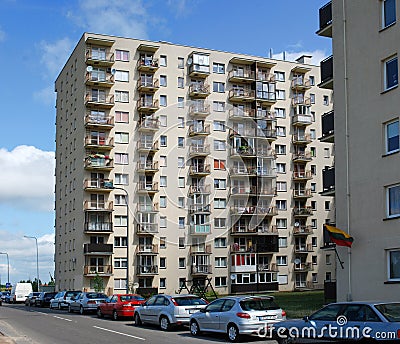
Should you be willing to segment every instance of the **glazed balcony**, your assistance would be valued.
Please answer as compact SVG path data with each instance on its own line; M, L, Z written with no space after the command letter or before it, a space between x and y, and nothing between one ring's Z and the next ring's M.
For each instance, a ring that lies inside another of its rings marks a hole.
M88 106L96 106L102 108L110 108L114 106L114 95L98 95L92 94L88 92L85 97L85 105Z
M313 196L310 188L305 188L307 189L299 190L293 190L293 197L294 199L311 198Z
M192 176L205 176L210 174L211 172L211 167L209 164L206 164L202 165L190 165L189 168L189 175Z
M159 191L159 186L157 182L150 183L140 182L137 185L137 187L136 192L140 194L146 194L153 195Z
M210 154L210 145L208 144L204 144L206 145L190 145L189 148L189 155L190 157L199 156L206 156Z
M292 176L294 181L305 181L310 180L313 178L312 175L311 170L306 170L308 171L297 171L293 172Z
M229 110L229 118L232 120L241 120L250 119L254 120L254 119L256 116L256 111L250 107L247 107L247 106L242 109L243 108L234 107Z
M137 146L137 151L140 153L145 153L152 154L156 153L159 149L159 146L158 141L153 142L143 141L138 141Z
M84 232L88 234L92 234L96 233L103 234L109 234L113 232L113 223L111 222L85 222L84 227Z
M189 115L193 117L205 118L206 117L210 115L210 105L208 104L198 105L200 104L190 104L189 109Z
M231 102L237 102L235 101L242 102L251 102L255 100L255 91L248 88L234 88L229 90L228 97Z
M201 78L207 78L210 74L210 67L211 66L202 64L196 63L192 63L189 67L189 71L188 69L189 75L190 77Z
M114 187L113 184L112 180L106 179L85 179L84 182L84 190L87 191L109 192L111 192Z
M239 235L237 236L249 234L252 235L256 234L267 235L277 235L279 234L277 229L276 226L263 226L237 225L235 224L231 229L231 230L230 234L234 236Z
M265 91L257 90L256 95L256 99L259 103L267 105L271 105L275 103L276 101L276 93L274 92Z
M151 276L158 275L158 265L146 265L138 264L137 266L136 275L139 276Z
M203 125L195 124L197 125L191 124L189 127L188 135L191 136L205 136L210 135L210 125L208 124Z
M112 276L113 274L113 269L112 265L85 265L83 274L87 277L94 277L98 275L103 276Z
M331 1L329 2L319 9L319 29L316 33L320 36L328 37L332 38L332 3Z
M159 80L155 78L152 77L140 76L138 81L137 84L137 89L139 92L146 93L155 93L159 88Z
M85 169L89 170L106 171L111 171L113 168L113 160L107 156L98 154L93 154L93 155L86 157L85 160L84 165Z
M313 215L313 211L311 207L307 206L303 207L299 207L301 208L295 207L293 210L293 216L296 217L307 217Z
M191 274L192 276L207 275L212 273L212 266L207 264L199 264L197 265L192 265L191 268Z
M331 55L331 56L327 58L320 62L321 80L320 84L317 86L324 89L328 89L332 90L333 88L333 82L334 78L333 69L333 55Z
M299 144L304 145L308 144L312 142L311 135L307 133L308 134L293 134L292 137L292 143L295 144Z
M109 255L113 254L113 244L95 243L87 243L89 244L84 244L84 254L91 255L89 254L97 255L95 254L104 255Z
M197 83L191 83L189 87L189 96L193 98L197 98L202 99L206 98L211 93L210 91L210 87L208 84L204 83L203 84Z
M322 170L323 188L323 192L322 190L321 195L326 196L334 196L335 194L335 167L333 166L334 167L329 167Z
M210 184L206 184L204 185L190 185L189 188L188 194L191 195L202 194L206 194L206 195L211 193L211 186Z
M156 58L140 58L137 63L136 69L141 72L148 72L155 73L158 69L159 68L158 59Z
M239 69L233 69L229 71L228 76L228 81L232 83L250 83L254 81L255 79L255 72L253 71L249 68L244 68L240 67Z
M189 248L189 255L193 256L202 255L207 255L212 254L212 248L211 244L199 244L195 245L190 245Z
M113 51L112 53L109 48L105 49L106 50L102 52L98 52L98 50L94 50L90 47L88 47L86 51L85 60L86 60L86 64L94 66L111 67L114 63L115 60Z
M297 272L304 272L313 271L313 266L311 262L307 262L303 263L299 263L299 264L294 263L294 271Z
M322 120L322 135L319 139L321 142L334 143L334 112L333 110L331 111L323 114L321 118Z
M100 128L104 130L111 130L114 126L114 117L110 116L94 115L89 112L85 117L85 127L90 128Z
M304 94L294 94L292 98L292 106L294 107L299 105L310 106L311 106L311 98L309 97L305 97Z
M114 140L111 136L111 138L99 137L94 137L89 135L85 137L85 141L84 146L87 149L95 149L101 151L110 151L113 147L114 149Z
M294 155L293 156L292 161L295 162L302 162L306 163L307 162L312 161L312 157L310 152L296 152L292 154Z
M157 100L151 100L139 99L137 102L137 111L141 112L142 113L152 113L156 112L159 108L159 101Z
M147 223L141 222L143 223L138 223L136 226L136 234L139 235L153 235L158 233L158 223Z
M84 203L84 210L87 211L101 211L112 212L113 210L113 201L101 202L90 201L86 200Z
M138 214L141 213L146 214L153 213L157 213L159 210L159 204L157 203L151 204L143 203L139 203L137 206L136 211Z
M313 230L311 226L307 225L303 225L299 226L295 226L293 229L293 235L296 236L305 236L313 234Z
M278 215L277 207L273 206L269 207L247 206L231 206L230 211L232 216L252 215L267 216L273 216Z
M211 234L211 225L209 224L190 224L189 228L191 236L192 235L207 235Z
M90 86L98 86L108 88L112 87L114 84L114 77L115 76L110 73L87 72L85 76L85 85Z
M158 162L156 161L157 162L150 161L142 162L138 161L136 171L140 173L151 174L153 174L159 171Z
M192 204L194 205L189 205L189 214L210 214L211 212L211 205L209 204Z
M144 119L138 122L137 127L138 125L138 130L141 132L155 132L159 130L160 124L159 120L156 118L152 118L148 119Z
M301 91L303 91L311 88L311 84L309 79L304 77L305 76L294 76L291 82L291 86L292 90Z
M144 255L142 254L151 255L156 255L159 253L158 246L159 245L153 244L139 244L138 246L137 244L135 251L135 255Z
M292 125L299 126L307 126L312 124L312 119L311 115L294 115L292 118Z

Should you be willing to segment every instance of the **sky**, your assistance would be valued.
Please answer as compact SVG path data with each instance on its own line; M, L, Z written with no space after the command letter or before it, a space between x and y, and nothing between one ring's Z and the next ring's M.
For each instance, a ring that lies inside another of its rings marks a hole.
M281 59L285 50L286 60L293 60L306 53L313 55L314 65L331 53L331 40L315 35L318 28L318 10L329 0L249 0L244 2L235 0L67 0L0 0L0 63L2 67L1 99L2 134L0 138L0 171L4 181L0 183L0 252L8 253L10 265L10 282L36 278L36 247L34 239L23 238L25 235L38 237L40 279L46 283L54 273L54 197L55 104L54 81L78 41L84 32L90 32L157 41L167 41L173 43L267 57L272 53L274 58ZM7 281L7 256L0 253L0 276L2 284Z

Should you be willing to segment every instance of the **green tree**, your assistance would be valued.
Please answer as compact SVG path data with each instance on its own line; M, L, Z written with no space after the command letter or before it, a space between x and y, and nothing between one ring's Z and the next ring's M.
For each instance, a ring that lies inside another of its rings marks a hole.
M96 274L96 275L93 281L94 286L94 290L97 292L103 292L104 290L104 285L103 278L98 275L100 274Z

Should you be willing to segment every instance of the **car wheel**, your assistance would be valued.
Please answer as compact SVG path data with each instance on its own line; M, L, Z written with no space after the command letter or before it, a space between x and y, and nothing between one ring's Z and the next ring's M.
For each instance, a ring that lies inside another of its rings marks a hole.
M196 336L198 336L200 333L200 329L198 324L197 321L193 320L190 324L190 331L191 335Z
M81 305L79 309L79 312L82 316L85 312L85 311L82 305Z
M169 319L165 316L161 316L159 320L159 323L161 330L166 331L168 331L170 328L170 324Z
M96 313L98 318L103 318L104 317L103 313L102 313L100 308L97 308L97 312Z
M73 309L72 309L71 305L68 305L68 311L69 313L73 313Z
M227 335L230 342L237 342L239 338L239 331L236 325L234 324L229 324L227 328Z
M62 309L61 304L62 303L58 303L58 308L57 306L58 310L61 310Z
M140 317L138 313L135 313L134 316L134 321L136 326L141 326L142 324L141 318Z
M118 314L116 310L114 310L112 314L112 318L114 321L118 320L119 316L118 318Z

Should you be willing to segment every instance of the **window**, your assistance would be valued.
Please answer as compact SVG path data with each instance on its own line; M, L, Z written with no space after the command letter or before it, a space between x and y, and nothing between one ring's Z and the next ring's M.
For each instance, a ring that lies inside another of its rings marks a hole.
M126 195L116 195L114 196L115 204L116 205L127 205Z
M214 247L217 248L223 248L227 247L227 241L225 237L221 237L219 238L215 238L214 241Z
M178 197L178 207L180 208L184 208L185 206L185 197Z
M182 57L178 57L178 67L179 69L183 69L184 67L184 58Z
M276 200L276 208L279 210L287 210L287 201L285 200Z
M160 95L160 106L165 107L167 106L167 96L165 95Z
M215 267L227 267L227 258L225 257L215 257Z
M166 237L160 237L160 249L164 249L166 248L166 244L167 240L166 242Z
M129 114L128 112L116 111L115 112L115 122L120 123L129 123Z
M399 120L397 120L386 124L386 131L385 129L386 135L386 153L388 154L396 152L398 152L400 147L399 132Z
M325 95L323 97L323 105L328 106L329 104L329 96Z
M161 216L160 219L160 228L166 228L167 226L167 218L165 216Z
M225 92L225 83L219 82L213 82L213 92L216 92L221 93Z
M277 108L273 109L275 110L275 117L278 118L284 118L286 117L286 113L285 108Z
M286 173L286 164L284 163L277 163L276 166L277 173Z
M224 112L225 110L225 102L221 102L215 101L213 103L213 111L220 112Z
M324 158L329 158L330 156L330 149L328 148L324 148Z
M129 92L127 91L115 91L115 101L118 102L128 103L129 101Z
M278 284L280 285L283 285L288 284L288 275L279 275L277 276L278 280Z
M317 139L316 138L316 130L314 129L310 129L310 138L313 140Z
M315 94L311 93L310 94L310 100L311 104L315 104Z
M184 78L182 77L178 77L178 88L184 88Z
M114 218L114 220L113 224L116 226L127 226L127 217L125 216L116 215Z
M160 176L160 187L166 187L167 185L167 176Z
M315 84L315 77L314 76L310 76L309 78L310 86L314 86Z
M185 269L186 265L186 261L184 257L179 257L178 262L179 269Z
M178 147L183 148L184 146L185 141L183 140L185 140L184 137L178 137Z
M225 209L226 207L226 199L224 198L215 198L214 201L214 209Z
M166 196L160 196L159 200L160 202L160 208L166 208L167 204L167 200Z
M185 120L184 117L178 117L178 128L184 128L185 124Z
M214 227L217 228L225 228L226 226L226 218L214 218Z
M114 267L117 268L126 268L127 266L127 258L114 258Z
M179 217L178 220L178 225L180 229L185 228L185 217Z
M127 245L127 238L125 237L114 237L114 247L126 247Z
M393 87L397 86L398 82L398 66L397 55L396 57L388 59L389 60L384 61L384 89L387 90L392 88Z
M311 201L311 206L312 210L317 210L317 202L315 201Z
M129 133L125 133L117 132L115 134L115 143L122 143L124 144L129 143Z
M185 166L185 158L183 157L178 157L178 168L184 168Z
M395 281L400 281L400 250L391 250L387 252L388 262L388 269L387 267L388 273L388 280Z
M312 283L318 283L318 274L316 273L312 273Z
M286 128L282 126L277 126L276 129L276 135L279 136L283 137L286 136Z
M115 75L114 74L115 81L128 82L129 82L129 71L116 70Z
M286 229L287 227L287 219L283 218L277 218L276 221L276 227L279 229Z
M124 289L125 291L126 287L126 279L114 279L114 289Z
M310 238L312 239L312 247L317 247L318 243L318 239L319 238L315 237Z
M178 97L177 103L177 107L180 108L184 108L184 97Z
M311 192L316 192L316 183L311 183Z
M221 63L213 63L213 73L222 74L226 73L225 72L225 65Z
M167 86L167 76L165 75L160 75L160 83L159 81L160 86L165 87Z
M275 80L278 81L283 81L281 82L285 81L285 72L276 71L274 72L275 78Z
M160 138L160 146L162 147L166 147L167 145L167 136L163 135L161 135Z
M161 155L159 159L159 163L160 167L166 167L167 165L167 156Z
M324 206L325 210L328 211L330 210L330 201L325 201Z
M167 56L163 55L161 55L160 58L160 66L167 66Z
M277 145L279 144L275 145L275 151L277 155L285 155L286 153L286 145Z
M116 50L115 53L115 57L116 61L121 61L128 62L129 60L129 51L121 50Z
M185 177L178 177L178 187L180 188L184 188L185 186Z
M316 165L312 165L310 166L311 174L315 176L316 174Z
M384 28L396 22L396 1L394 0L384 0L382 3L382 27Z
M225 276L221 276L219 277L215 277L215 287L226 287L227 285L227 277Z
M311 219L311 227L314 229L318 228L317 227L317 219Z
M178 240L178 247L181 248L185 248L185 237L179 237Z
M128 154L122 153L115 153L115 164L129 165L128 164Z
M166 287L166 278L160 278L160 280L159 285L160 289L165 289Z
M392 186L386 188L386 195L387 201L386 199L387 204L386 209L387 207L387 217L396 217L400 216L400 184Z
M214 140L214 150L221 151L225 151L226 149L226 142L223 140Z
M276 182L277 191L283 192L287 191L287 183L285 182Z
M286 248L287 246L287 238L285 237L279 237L278 240L278 244L279 248Z
M277 265L282 266L288 265L287 264L287 256L278 256L277 255L276 260Z
M128 174L124 174L116 173L114 177L114 184L119 185L128 185L128 180L129 176Z
M276 99L279 100L285 100L285 90L276 90Z
M226 161L224 160L214 159L214 170L225 170Z
M226 188L226 179L214 179L214 189L223 190L227 189Z
M317 256L312 256L312 263L313 265L317 265Z
M214 132L215 131L221 131L225 132L226 128L225 130L225 121L214 120L213 125Z
M325 259L326 266L327 265L331 265L331 255L330 254L326 254Z
M165 269L166 267L166 257L160 257L159 264L161 269Z
M159 125L162 127L166 127L167 125L167 116L165 115L160 115L159 118Z

